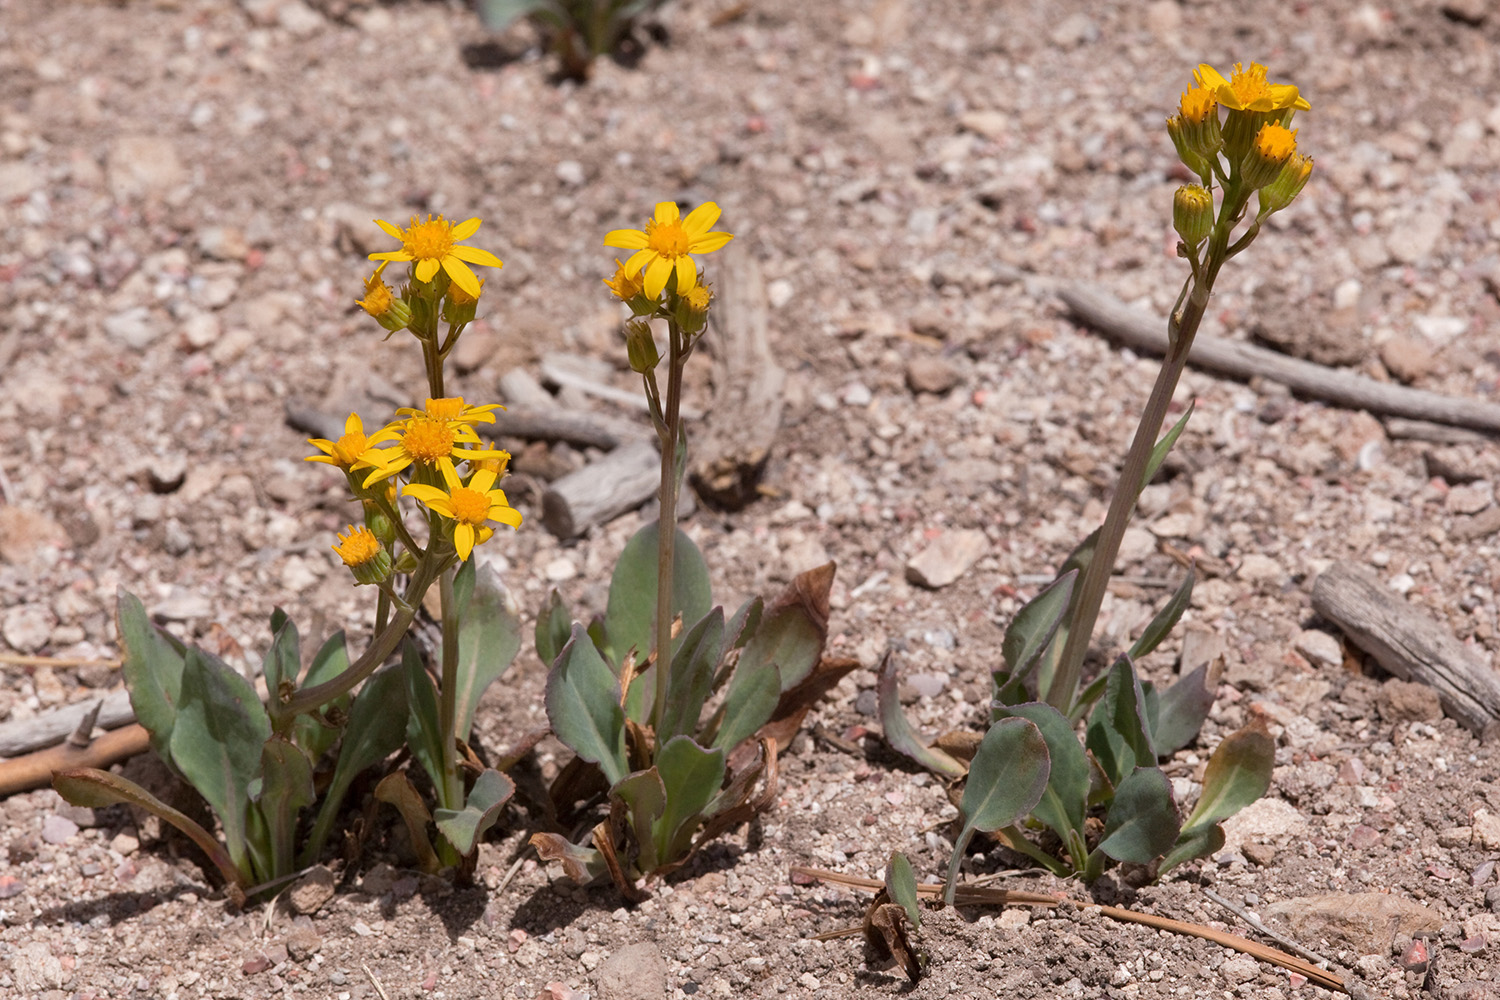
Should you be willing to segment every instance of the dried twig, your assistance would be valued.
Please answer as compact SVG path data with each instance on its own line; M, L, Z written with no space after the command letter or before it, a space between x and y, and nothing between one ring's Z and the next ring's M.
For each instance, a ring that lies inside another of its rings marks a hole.
M1256 931L1294 952L1323 967L1331 966L1331 960L1302 946L1296 942L1265 926L1256 915L1231 902L1210 889L1202 887L1203 894L1237 916Z
M106 733L82 747L70 741L18 757L0 761L0 797L26 790L46 786L51 782L53 771L76 767L107 768L113 764L146 751L149 746L149 736L143 727L134 724Z
M389 1000L388 996L385 991L382 985L366 964L361 963L361 967L382 1000Z
M0 664L28 667L43 666L58 668L65 668L85 666L102 666L112 669L118 669L122 663L119 659L40 656L5 653L0 653Z
M99 699L69 704L31 717L0 724L0 757L12 758L58 744L78 729L80 722L97 708L96 724L102 728L113 729L134 721L135 717L127 692L122 688Z
M971 885L958 885L954 895L955 905L1013 905L1054 906L1067 902L1083 909L1097 909L1103 916L1119 921L1136 923L1175 933L1199 937L1300 974L1318 986L1347 993L1342 978L1300 957L1210 927L1120 908L1071 900L1063 894L1045 894L1013 890L983 888ZM883 882L802 866L792 866L791 873L873 892L883 888ZM941 899L944 889L942 884L918 884L918 896L929 899Z

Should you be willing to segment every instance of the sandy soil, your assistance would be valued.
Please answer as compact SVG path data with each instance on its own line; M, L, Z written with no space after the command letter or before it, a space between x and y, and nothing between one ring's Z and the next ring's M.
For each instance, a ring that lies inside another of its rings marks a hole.
M775 348L789 375L786 417L762 501L735 515L698 510L688 521L728 605L836 558L832 650L864 662L812 721L836 741L800 736L785 755L777 808L700 857L637 909L523 859L527 815L509 811L468 889L416 877L389 832L340 873L340 891L312 913L230 906L189 847L119 810L74 810L45 790L0 802L0 993L23 998L756 996L1311 997L1322 991L1202 941L1106 922L1090 910L931 913L924 930L932 969L915 989L848 940L811 938L861 921L859 897L789 880L791 863L878 875L891 849L906 850L924 878L944 869L954 812L941 788L872 738L874 667L889 645L899 650L913 718L931 733L981 720L1005 622L1098 518L1155 367L1076 325L1028 273L1088 283L1163 314L1183 279L1167 217L1179 173L1162 122L1198 62L1263 61L1312 100L1299 139L1319 164L1306 194L1225 272L1206 329L1439 392L1491 400L1499 380L1500 20L1481 3L1243 5L1165 0L1117 5L683 0L666 5L636 67L602 63L589 86L557 85L527 29L492 37L462 4L265 1L0 3L0 637L18 654L112 655L115 589L126 586L182 636L257 655L278 602L312 632L368 630L369 608L327 548L350 514L341 485L283 418L288 402L378 416L420 394L416 354L354 309L368 253L388 245L369 220L429 212L486 219L476 242L507 262L486 288L487 321L466 338L458 387L469 399L496 399L498 377L558 352L595 359L608 380L631 389L607 293L606 230L641 224L656 200L711 201L767 274ZM1155 886L1100 882L1095 900L1246 931L1204 888L1264 915L1374 997L1499 998L1498 756L1412 691L1392 687L1309 608L1311 581L1335 559L1360 561L1488 658L1496 652L1495 450L1487 440L1440 444L1399 436L1370 415L1190 371L1178 396L1198 411L1128 541L1099 642L1119 646L1179 578L1174 552L1195 552L1204 571L1187 627L1224 650L1224 686L1200 742L1166 765L1185 795L1214 743L1257 711L1275 721L1279 761L1271 794L1234 822L1226 851ZM518 477L512 492L528 526L487 553L530 612L556 584L581 613L602 608L607 574L639 512L564 544L538 527L536 492ZM21 719L112 685L109 670L3 666L0 718ZM540 722L543 666L526 650L481 707L478 740L499 748ZM982 552L956 582L934 592L907 582L905 563L949 531L982 532ZM1017 861L995 850L969 860L973 874L1005 871ZM554 447L533 468L565 470L590 456ZM1020 870L1002 884L1090 892ZM1158 679L1174 671L1177 640L1144 665ZM1314 918L1318 896L1365 922ZM1432 955L1425 970L1400 961L1418 936ZM555 744L530 765L545 775L561 762Z

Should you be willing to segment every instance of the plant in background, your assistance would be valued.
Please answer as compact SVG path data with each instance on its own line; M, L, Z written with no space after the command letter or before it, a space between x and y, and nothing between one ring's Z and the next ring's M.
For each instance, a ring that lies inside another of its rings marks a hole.
M542 858L561 861L568 876L583 883L608 872L626 898L642 898L637 880L679 868L697 848L767 806L774 797L777 753L795 734L807 709L855 665L849 661L823 661L833 564L800 574L784 594L769 603L753 597L729 617L713 604L708 570L700 551L674 522L687 442L680 409L684 367L707 327L713 297L693 258L726 245L731 235L711 231L720 211L710 202L682 218L675 203L660 203L644 229L611 231L604 244L635 251L605 284L631 311L625 343L631 369L640 373L661 448L660 518L630 538L613 571L605 615L586 628L573 622L556 591L536 624L538 654L551 665L546 692L547 715L556 736L577 755L555 780L550 795L560 822L575 816L577 804L606 799L609 818L592 826L580 843L552 831L532 836ZM653 323L665 328L667 354L658 349ZM656 374L665 360L665 388Z
M1070 554L1056 579L1017 614L1002 643L1003 666L995 670L991 730L980 740L951 736L930 747L917 738L900 710L893 663L883 667L880 691L884 733L892 746L935 772L957 779L967 776L960 806L963 823L949 878L949 899L963 849L975 830L987 832L1059 874L1076 873L1094 879L1111 860L1155 866L1156 875L1223 847L1222 822L1268 789L1275 747L1263 728L1252 725L1223 740L1207 764L1199 803L1183 821L1157 759L1191 743L1212 705L1214 684L1205 665L1161 692L1139 679L1135 665L1168 635L1188 606L1193 582L1192 571L1129 650L1087 686L1081 687L1083 664L1119 546L1142 489L1150 482L1191 415L1191 408L1157 441L1219 270L1255 239L1267 217L1291 204L1308 179L1314 162L1298 151L1292 116L1310 107L1295 86L1269 83L1262 65L1236 66L1228 79L1202 64L1167 127L1181 160L1201 183L1178 188L1173 201L1173 223L1190 270L1168 321L1169 348L1128 452L1104 523ZM1044 827L1056 835L1059 853L1050 853L1026 834ZM1074 729L1084 723L1082 746Z
M595 58L613 53L630 33L639 17L660 5L661 0L479 0L479 14L485 25L494 30L503 30L520 18L528 17L550 36L550 44L560 59L562 76L582 81L589 77Z
M363 511L363 523L340 533L334 549L357 583L377 590L374 636L360 657L351 663L342 632L330 638L304 666L296 627L280 609L271 618L273 638L264 662L266 702L250 681L207 651L184 645L151 624L139 600L122 591L118 609L124 675L134 709L160 759L201 794L217 818L223 840L120 776L89 768L58 772L53 784L71 803L96 806L125 802L147 809L181 829L207 853L240 900L274 889L318 859L353 779L407 743L431 780L435 805L430 811L404 772L392 772L378 786L376 796L399 807L424 868L432 871L468 858L514 788L500 769L482 767L466 744L479 694L508 667L520 645L520 619L492 573L476 571L472 550L493 536L492 522L518 527L521 518L496 486L510 456L484 446L474 426L493 421L494 404L475 406L444 394L443 363L474 314L483 286L468 265L501 266L489 252L460 244L481 226L477 218L457 225L430 217L405 229L378 222L402 249L371 256L382 261L365 285L361 307L389 332L409 331L422 347L430 395L423 407L397 410L396 420L370 436L352 413L338 440L313 440L320 453L308 459L340 468ZM437 686L408 634L426 592L436 583L440 597L442 635ZM382 279L393 261L410 263L409 280L397 295ZM317 775L323 760L336 746L331 772ZM441 838L434 850L426 826L433 819ZM400 662L381 669L406 639ZM317 806L308 828L302 812Z

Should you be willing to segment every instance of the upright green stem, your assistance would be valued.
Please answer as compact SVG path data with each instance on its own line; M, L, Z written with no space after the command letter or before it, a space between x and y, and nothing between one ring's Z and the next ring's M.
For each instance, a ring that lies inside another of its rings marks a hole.
M656 639L655 694L651 715L653 727L658 723L666 697L671 661L671 641L674 552L677 499L677 450L680 422L680 400L684 362L683 335L673 320L669 325L669 348L667 398L664 417L665 431L661 441L661 465L658 531L658 570L655 635Z
M1046 696L1048 703L1067 715L1073 709L1085 657L1120 546L1142 488L1146 469L1206 308L1216 275L1229 254L1229 236L1244 211L1245 196L1226 206L1212 234L1201 273L1190 279L1191 291L1169 320L1169 348L1134 436L1092 557L1081 581L1059 665Z
M456 809L462 808L463 790L457 769L457 743L459 735L456 731L457 716L458 617L454 599L454 585L455 569L449 568L439 577L442 636L442 668L439 707L439 730L443 743L441 759L443 786L439 791L440 807Z

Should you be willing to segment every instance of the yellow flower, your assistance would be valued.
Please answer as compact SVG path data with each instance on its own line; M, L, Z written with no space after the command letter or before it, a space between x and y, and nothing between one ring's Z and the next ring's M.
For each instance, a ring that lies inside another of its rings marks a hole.
M370 316L378 318L391 309L394 298L391 289L383 281L382 272L388 265L389 261L383 261L365 283L365 299L356 301Z
M402 493L413 497L433 511L453 521L453 545L461 560L467 560L475 544L486 540L492 532L484 523L493 520L518 528L521 522L521 514L510 506L503 491L493 488L498 474L492 469L482 468L474 473L467 485L462 482L451 465L445 465L442 470L447 489L421 484L412 484L405 487Z
M644 285L639 272L633 273L627 273L625 266L616 258L617 270L612 278L602 279L614 295L621 300L628 302L643 293Z
M455 284L451 287L449 294L453 303L458 306L464 306L476 304L482 292L485 279L479 279L479 291L471 296L461 285Z
M374 446L397 438L397 432L390 428L383 429L372 436L366 436L363 431L361 419L357 413L351 413L345 422L345 433L336 441L324 439L308 439L310 443L325 454L309 456L304 460L334 465L346 471L377 464L381 451Z
M390 554L381 544L377 537L367 527L350 525L346 532L338 535L338 544L331 547L352 572L358 584L377 584L389 576L392 565Z
M1237 111L1264 112L1288 109L1310 111L1310 104L1301 97L1296 85L1268 83L1266 67L1253 62L1249 70L1244 70L1241 63L1236 63L1228 81L1208 64L1200 64L1194 76L1198 86L1215 94L1219 102L1229 109Z
M1298 152L1293 152L1283 165L1281 171L1275 180L1259 190L1260 214L1267 215L1285 208L1296 198L1306 184L1314 165L1313 159Z
M1288 160L1296 151L1296 130L1289 130L1279 124L1269 123L1260 128L1244 161L1242 168L1244 182L1252 189L1259 189L1276 180Z
M424 413L414 415L387 428L397 435L398 445L382 449L369 457L376 466L364 482L365 488L380 480L388 478L416 463L426 469L442 469L445 475L452 471L455 457L462 459L496 458L509 453L500 450L477 447L457 447L461 444L482 446L482 442L469 424L461 420L438 419Z
M709 253L722 247L733 238L729 233L709 231L720 215L720 208L713 201L699 206L683 220L674 202L661 202L656 205L653 219L647 222L645 231L620 229L607 234L603 245L638 251L623 265L625 274L633 276L644 272L644 293L649 298L657 298L666 285L669 277L675 272L677 294L685 294L697 284L697 265L690 255Z
M503 263L489 251L457 244L474 234L483 223L476 217L456 225L439 216L435 219L430 215L425 223L413 215L409 229L403 230L383 220L374 220L383 231L402 242L402 250L368 255L373 260L414 262L413 275L420 282L430 282L440 269L446 272L452 283L477 300L481 292L480 281L467 264L476 264L499 268Z
M452 427L470 426L475 423L493 423L495 419L492 411L505 408L499 404L474 405L465 403L463 397L429 398L422 410L411 408L401 408L396 411L398 415L410 417L420 415L447 422Z
M1183 93L1180 103L1180 111L1183 118L1194 125L1200 124L1209 116L1215 114L1219 102L1214 91L1200 87L1193 87Z

